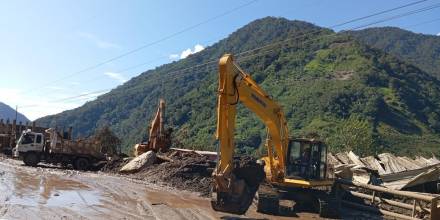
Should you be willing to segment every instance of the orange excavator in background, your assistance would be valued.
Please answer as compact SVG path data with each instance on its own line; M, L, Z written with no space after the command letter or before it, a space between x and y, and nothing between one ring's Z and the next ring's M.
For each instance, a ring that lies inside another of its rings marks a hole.
M165 101L162 99L160 99L158 108L149 128L148 127L149 133L149 138L148 142L136 144L134 147L134 153L136 157L146 152L151 150L155 152L159 151L164 152L168 151L171 145L171 138L172 128L165 129L164 123L165 119Z

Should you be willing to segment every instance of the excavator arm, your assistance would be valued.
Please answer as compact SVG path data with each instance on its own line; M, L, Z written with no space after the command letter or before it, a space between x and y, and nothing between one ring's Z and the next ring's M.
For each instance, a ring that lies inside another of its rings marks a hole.
M234 134L236 114L236 105L240 102L242 103L259 117L267 127L268 135L266 142L270 167L269 178L274 182L282 182L284 178L285 157L288 144L288 131L285 117L280 105L273 100L257 83L234 62L232 55L226 54L220 59L219 66L219 76L217 120L217 131L216 136L219 142L219 160L216 169L213 174L214 180L212 207L216 210L239 214L246 212L251 203L257 189L260 183L252 182L245 177L236 175L233 157L235 148L234 141ZM253 175L251 172L247 175Z
M167 151L171 144L171 135L170 130L165 130L164 126L165 102L162 98L159 101L159 105L156 112L155 116L152 121L147 131L148 131L149 135L149 139L147 143L136 144L134 148L134 153L136 157L150 150L156 151Z

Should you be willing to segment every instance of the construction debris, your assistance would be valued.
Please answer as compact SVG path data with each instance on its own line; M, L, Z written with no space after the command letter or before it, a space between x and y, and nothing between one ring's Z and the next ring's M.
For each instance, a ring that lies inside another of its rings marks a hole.
M188 150L181 151L179 150L173 149L165 153L159 152L155 154L155 159L152 164L151 161L135 171L126 173L130 178L142 180L152 183L157 183L181 189L200 193L203 196L209 196L212 182L211 175L215 166L215 162L209 160L207 156L202 155L194 151ZM121 173L120 171L121 167L128 165L127 160L119 159L117 160L111 161L100 171L115 173ZM150 151L142 155L152 152ZM130 160L133 161L137 158Z
M365 211L372 212L380 215L384 215L399 219L407 219L409 220L424 219L436 220L440 218L440 207L438 204L440 197L438 194L432 194L412 192L395 190L380 186L376 186L369 184L364 184L342 179L336 179L337 187L335 187L336 192L335 193L341 201L342 205Z
M329 161L334 168L336 177L346 179L350 179L360 183L368 183L378 185L397 190L408 189L424 184L437 183L440 181L440 161L434 156L430 159L419 156L414 159L407 157L402 157L387 153L380 154L376 157L371 156L363 158L361 158L352 152L347 153L339 153L335 155L331 154L328 155ZM430 190L425 189L424 191L434 193L438 193L438 189Z
M440 161L434 156L428 159L420 156L415 159L407 157L401 157L388 153L361 158L352 152L345 152L347 153L328 154L329 161L333 168L336 179L336 194L344 206L374 213L400 219L438 219L440 216L440 206L438 206L439 195L430 193L439 193L438 184L440 180Z

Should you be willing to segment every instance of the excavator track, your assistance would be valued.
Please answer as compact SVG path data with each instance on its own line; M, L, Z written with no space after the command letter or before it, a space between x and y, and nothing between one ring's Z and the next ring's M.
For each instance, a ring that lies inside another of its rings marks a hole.
M327 218L339 218L340 215L339 210L339 200L331 195L328 194L324 192L318 194L317 199L319 204L318 211L320 217Z
M280 197L278 192L269 185L266 183L260 185L260 187L258 191L258 196L257 211L262 213L269 214L273 214L275 215L279 213L280 206L279 203Z

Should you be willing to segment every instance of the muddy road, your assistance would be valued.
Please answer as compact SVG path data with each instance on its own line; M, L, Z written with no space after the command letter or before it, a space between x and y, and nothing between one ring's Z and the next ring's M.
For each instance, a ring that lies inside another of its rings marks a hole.
M194 193L179 191L174 189L133 180L125 177L96 172L82 172L43 167L24 167L20 161L0 158L0 219L138 219L164 219L168 220L177 219L292 219L285 217L279 217L263 215L256 212L255 207L251 208L245 216L236 216L215 212L211 208L208 199L200 197ZM315 214L301 213L296 216L301 219L320 219Z

